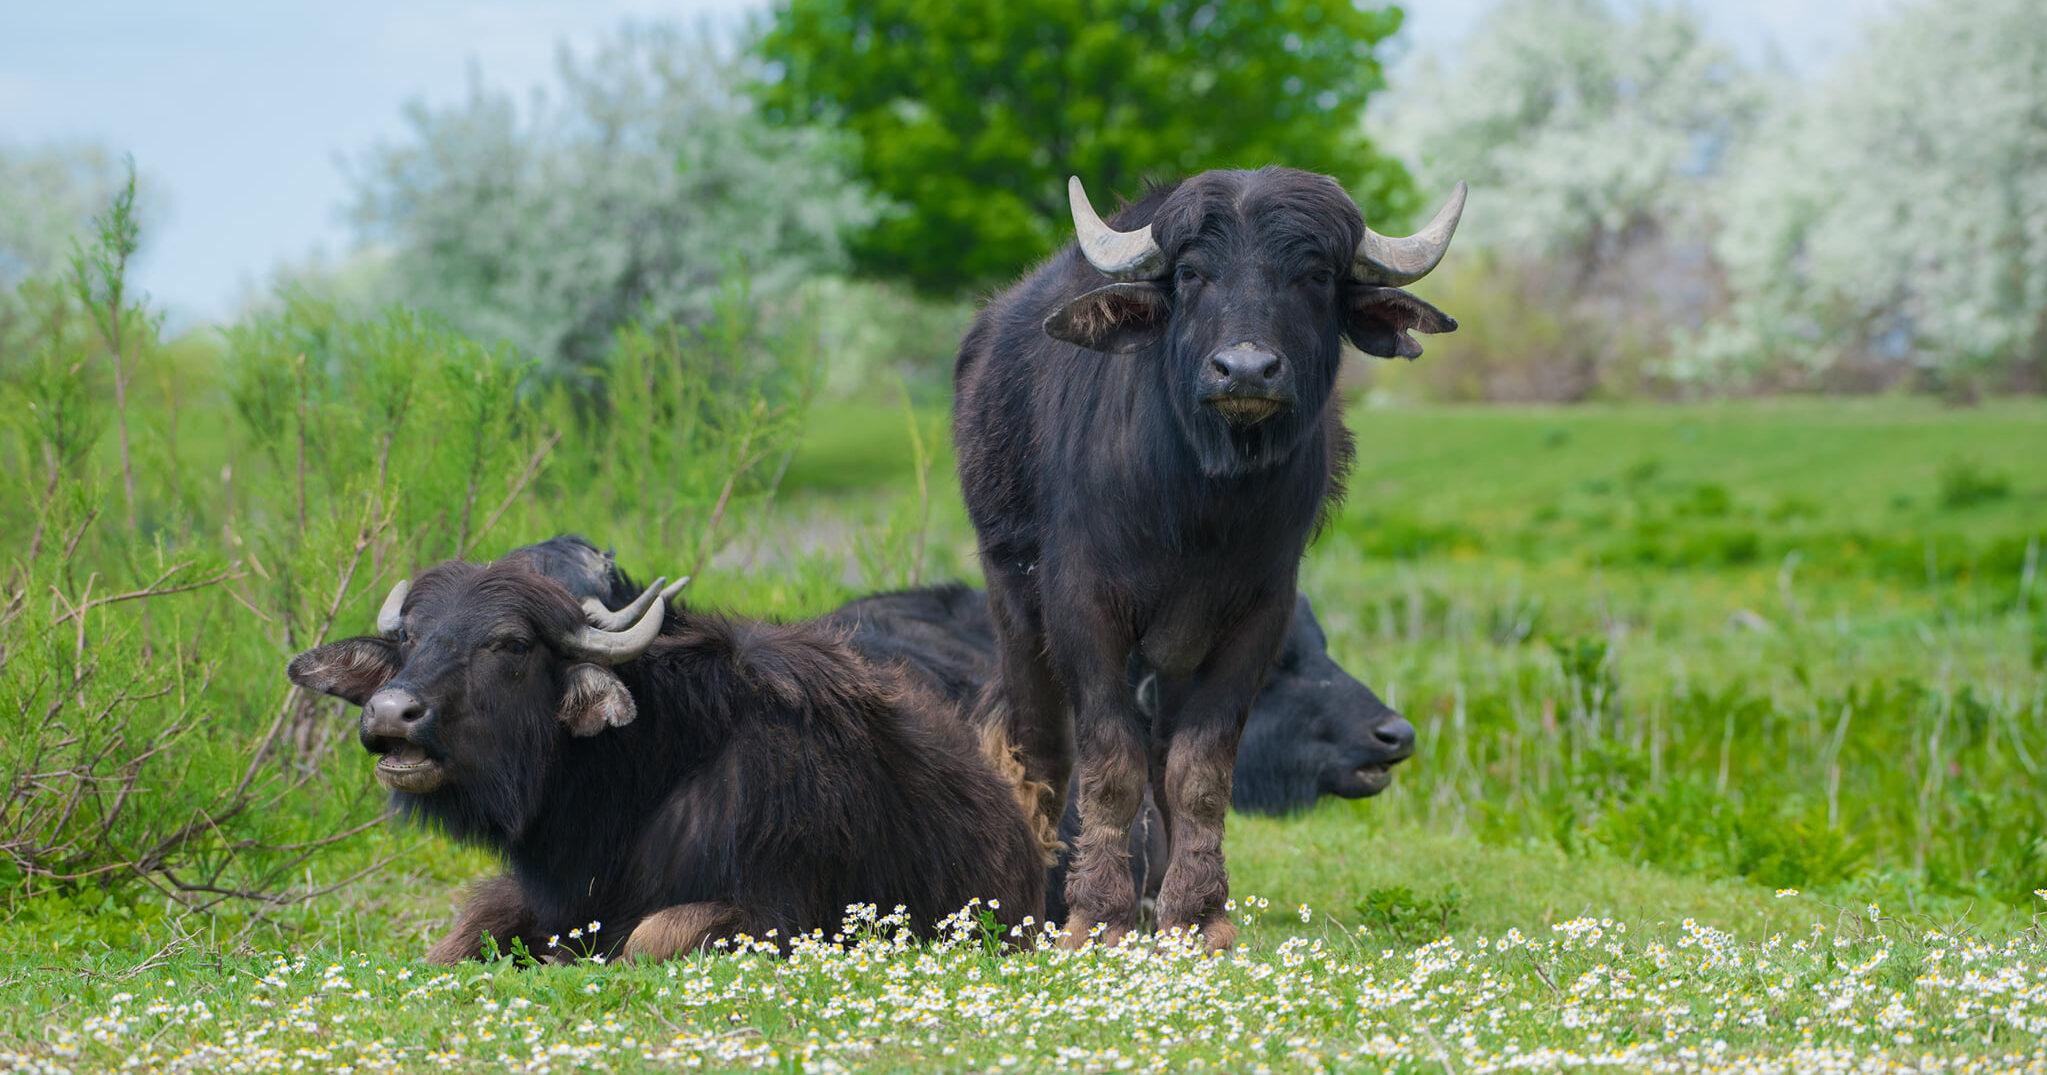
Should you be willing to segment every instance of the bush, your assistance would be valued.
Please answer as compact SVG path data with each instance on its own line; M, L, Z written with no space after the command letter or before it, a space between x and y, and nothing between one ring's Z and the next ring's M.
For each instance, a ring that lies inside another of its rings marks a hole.
M1465 897L1461 889L1452 883L1436 895L1418 894L1406 885L1387 886L1371 889L1356 901L1353 911L1367 928L1389 934L1403 944L1418 944L1448 935L1462 924Z
M1987 470L1973 460L1955 459L1944 464L1939 475L1938 503L1944 508L1961 509L2006 499L2012 492L2010 478L2003 473Z
M111 392L117 353L146 385L168 355L149 311L125 305L120 212L108 215L80 273L92 286L22 288L38 327L26 358L2 368L8 439L0 448L0 520L12 535L0 579L0 771L8 774L0 842L0 900L46 895L95 903L94 891L149 885L194 907L240 897L268 904L296 898L345 871L311 865L380 817L382 794L336 758L352 727L339 702L304 695L281 674L292 653L367 625L393 580L428 562L489 554L575 525L628 542L632 558L681 574L704 565L723 539L725 520L769 494L816 381L815 351L796 317L773 319L739 282L716 288L699 325L628 324L593 375L601 392L579 394L503 344L479 344L429 314L399 311L362 319L301 293L228 332L218 359L189 367L174 403L155 397L147 419L132 417ZM132 455L109 443L122 428L132 434Z

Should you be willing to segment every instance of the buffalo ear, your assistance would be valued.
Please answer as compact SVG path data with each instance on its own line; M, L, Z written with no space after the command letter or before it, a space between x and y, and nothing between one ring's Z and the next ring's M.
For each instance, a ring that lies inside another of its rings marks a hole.
M292 682L309 690L339 698L359 706L394 676L399 667L396 646L384 638L364 636L345 639L315 647L294 657L288 665L287 674Z
M1053 338L1099 352L1126 353L1146 347L1163 336L1171 312L1164 290L1156 284L1141 282L1119 282L1100 287L1075 298L1043 321L1044 331Z
M557 718L571 734L580 737L595 735L606 728L626 725L636 718L636 706L630 693L620 679L610 669L591 663L576 663L569 668Z
M1377 357L1414 359L1422 354L1422 345L1408 333L1415 331L1426 333L1445 333L1456 331L1457 321L1430 304L1401 289L1381 286L1353 286L1346 311L1345 334L1359 350Z

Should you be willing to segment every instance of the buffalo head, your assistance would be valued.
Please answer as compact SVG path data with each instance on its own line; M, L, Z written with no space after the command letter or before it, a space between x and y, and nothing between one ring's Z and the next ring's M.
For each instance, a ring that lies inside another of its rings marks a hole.
M660 579L628 609L630 622L592 598L579 605L561 585L513 559L490 565L446 563L393 586L377 618L378 634L328 643L297 655L287 669L294 683L362 706L358 737L377 759L375 777L406 806L436 816L459 835L508 834L523 827L563 741L629 723L636 716L635 702L611 667L641 655L658 635L668 599L681 584L664 590Z
M1211 171L1151 193L1117 218L1134 226L1118 231L1097 217L1076 176L1068 184L1079 252L1107 283L1077 296L1046 318L1043 330L1054 338L1100 352L1161 350L1178 420L1211 474L1255 467L1280 458L1318 419L1334 387L1343 339L1378 357L1417 357L1422 349L1410 334L1454 331L1455 320L1400 288L1429 273L1443 257L1462 211L1467 190L1462 182L1430 223L1414 236L1393 239L1370 230L1350 197L1329 177L1282 168L1253 171Z
M1237 756L1232 802L1240 810L1279 814L1306 808L1322 795L1361 799L1381 793L1392 783L1392 768L1414 754L1416 732L1410 723L1328 656L1326 636L1306 597L1299 596L1283 649L1252 706ZM1156 708L1156 681L1148 676L1138 684L1139 707L1148 714Z

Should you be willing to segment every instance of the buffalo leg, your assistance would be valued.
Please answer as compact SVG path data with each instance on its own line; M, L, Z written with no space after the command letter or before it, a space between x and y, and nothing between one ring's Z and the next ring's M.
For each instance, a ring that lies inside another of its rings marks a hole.
M1073 733L1065 695L1053 673L1035 591L1035 580L1023 573L988 570L990 609L996 637L997 663L995 675L984 688L975 715L976 722L993 723L1002 728L1010 743L1022 752L1028 779L1044 784L1047 790L1040 805L1043 821L1056 826L1065 805L1074 757Z
M447 935L430 949L426 958L431 963L450 965L482 957L482 936L488 932L503 950L514 938L524 936L534 928L533 917L515 881L510 877L496 877L479 883L470 890L455 925Z
M1228 884L1223 839L1237 748L1248 711L1283 635L1288 604L1270 603L1252 613L1210 658L1199 679L1178 713L1162 714L1166 736L1162 785L1156 793L1167 825L1168 861L1157 904L1159 929L1198 927L1209 950L1224 950L1233 945L1236 931L1227 914Z
M1063 944L1073 948L1085 943L1095 926L1101 925L1100 943L1116 945L1136 925L1137 894L1129 862L1130 830L1141 806L1146 779L1146 733L1127 680L1126 662L1132 644L1127 631L1119 632L1107 610L1073 601L1080 614L1061 619L1062 630L1054 639L1054 653L1062 679L1075 692L1074 733L1078 747L1078 809L1080 828L1069 864L1066 886L1068 913Z
M712 941L744 931L747 917L735 904L706 901L672 906L648 916L633 929L625 944L624 956L632 962L658 962L707 947Z

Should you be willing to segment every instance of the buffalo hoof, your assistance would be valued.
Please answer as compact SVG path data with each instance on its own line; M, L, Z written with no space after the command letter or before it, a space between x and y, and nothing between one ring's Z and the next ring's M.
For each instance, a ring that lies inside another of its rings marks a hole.
M1058 941L1059 948L1071 951L1078 950L1091 941L1102 947L1114 947L1122 944L1131 932L1131 927L1103 924L1099 934L1094 933L1095 923L1089 922L1076 915L1068 920Z
M1226 952L1234 947L1237 935L1237 927L1225 913L1217 913L1197 923L1161 924L1161 930L1190 945L1198 944L1210 953Z

